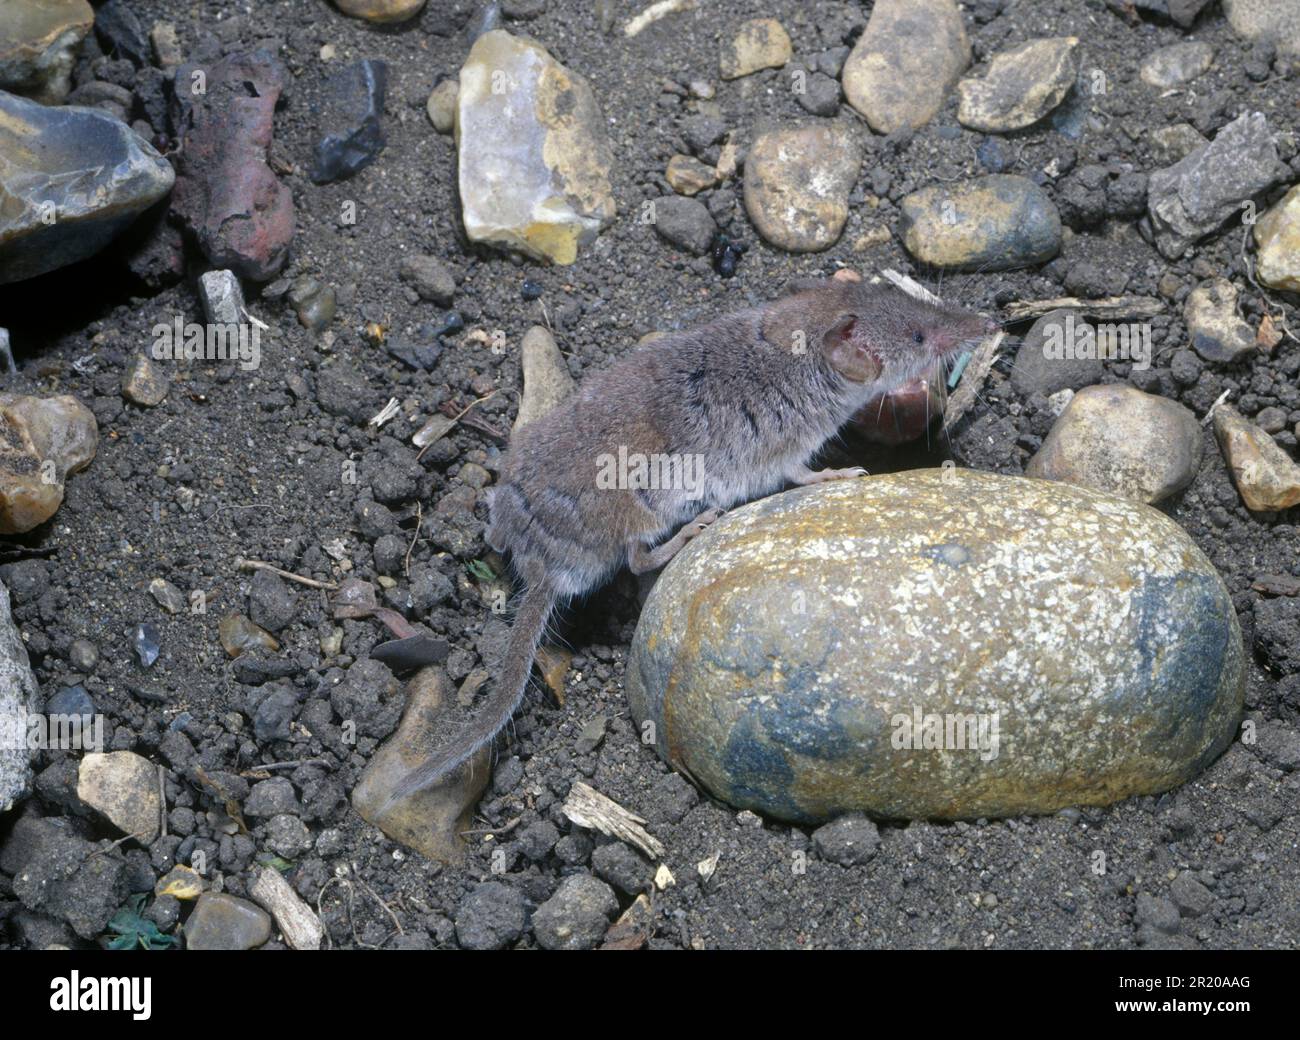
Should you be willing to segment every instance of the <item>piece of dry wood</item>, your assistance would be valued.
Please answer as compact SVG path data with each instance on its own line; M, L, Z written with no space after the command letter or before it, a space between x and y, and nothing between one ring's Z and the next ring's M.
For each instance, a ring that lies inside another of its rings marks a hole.
M648 26L670 14L693 9L696 4L696 0L658 0L626 23L623 30L626 37L631 38L636 36Z
M1165 309L1164 304L1158 298L1142 296L1114 296L1104 298L1088 299L1073 297L1011 302L1004 308L1008 321L1021 321L1037 318L1059 309L1073 310L1095 319L1149 319L1160 315Z
M943 306L941 299L910 277L890 269L885 269L881 273L884 278L905 292L914 297L938 306Z
M298 895L278 871L270 867L263 867L249 890L251 898L271 914L289 946L295 950L318 950L324 937L324 927L319 917Z
M583 782L579 781L573 784L562 810L570 821L584 828L597 830L606 835L633 845L649 857L658 861L664 854L666 848L644 829L645 820L629 811Z
M324 582L301 576L262 561L250 560L240 557L235 560L236 570L246 571L265 570L276 574L286 580L292 581L312 588L328 590L335 590L339 587L333 582Z
M957 387L950 395L944 411L943 426L949 430L961 419L973 404L991 369L1005 335L1001 330L981 341L964 371Z
M601 950L637 950L643 947L649 939L653 931L653 903L649 895L641 893L628 908L608 930L600 947Z

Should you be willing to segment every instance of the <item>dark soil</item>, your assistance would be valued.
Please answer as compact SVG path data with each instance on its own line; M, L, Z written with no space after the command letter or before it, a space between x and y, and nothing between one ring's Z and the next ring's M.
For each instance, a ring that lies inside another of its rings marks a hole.
M1254 654L1246 703L1262 739L1233 745L1201 778L1165 795L1047 817L949 824L882 825L879 851L864 865L840 866L816 854L809 831L763 821L703 797L641 744L623 698L623 666L638 610L637 582L628 575L567 613L564 634L574 651L562 708L539 694L519 717L480 808L466 864L445 868L395 844L349 809L346 795L401 711L401 685L367 653L390 635L375 621L333 622L324 593L297 586L274 685L227 660L216 635L220 619L247 607L253 575L236 570L236 557L255 558L322 581L392 576L385 600L451 641L446 669L455 684L496 659L506 629L469 564L484 557L485 500L472 464L495 470L504 442L464 424L417 461L409 438L432 412L497 392L476 414L506 433L519 399L518 343L530 324L549 322L576 378L656 330L676 329L777 294L790 279L843 267L904 270L939 288L894 241L853 251L867 229L896 225L898 199L921 186L986 172L975 155L983 137L956 125L956 102L910 139L872 137L843 239L826 253L798 257L764 245L747 223L735 183L704 197L732 235L749 243L733 279L673 250L634 217L642 200L666 193L662 172L692 111L684 84L713 80L726 125L747 141L763 120L810 120L777 70L722 84L717 77L718 46L746 17L779 17L802 57L853 41L870 3L714 0L630 39L601 33L595 2L552 0L541 18L514 24L592 82L609 123L620 220L570 267L544 267L471 250L459 227L454 140L433 130L423 108L432 87L464 61L475 4L446 0L402 28L377 28L343 16L323 0L257 2L137 0L141 22L174 21L187 54L208 33L230 48L269 47L292 71L271 152L293 193L298 223L288 274L311 273L338 291L338 315L326 334L308 333L285 301L250 294L249 309L269 326L258 371L200 364L170 366L171 395L153 410L124 403L119 384L128 358L149 348L154 324L202 320L194 280L205 268L194 250L186 280L150 295L109 255L0 292L0 325L9 328L21 368L9 389L78 395L100 421L100 452L49 524L21 541L51 554L4 568L42 690L81 681L106 717L109 749L131 749L169 768L169 807L217 809L212 793L193 781L198 766L243 796L273 762L319 760L273 773L292 781L314 844L287 868L292 885L323 914L334 947L454 947L459 906L486 879L517 889L531 911L569 874L591 870L591 841L558 811L572 783L580 778L647 819L677 883L655 895L654 947L1123 947L1294 948L1300 944L1299 776L1277 752L1300 727L1300 599L1268 599L1250 588L1260 573L1300 575L1296 511L1271 518L1246 512L1210 433L1197 481L1167 508L1223 572ZM1300 73L1239 41L1214 7L1193 33L1217 47L1215 67L1186 90L1162 99L1136 76L1143 56L1188 34L1160 21L1129 21L1097 0L975 0L964 12L977 58L1033 36L1077 34L1085 43L1084 65L1109 77L1099 123L1076 142L1038 128L1002 140L1010 171L1040 178L1059 202L1063 175L1089 162L1120 172L1153 170L1152 131L1183 120L1209 134L1245 110L1263 110L1295 170ZM1233 369L1206 365L1192 385L1175 382L1168 366L1186 340L1180 301L1205 276L1222 273L1240 287L1252 326L1268 311L1300 331L1295 304L1248 281L1237 227L1170 264L1125 220L1068 235L1063 255L1044 269L946 278L943 295L994 314L1008 300L1056 297L1077 264L1096 265L1098 290L1176 297L1155 325L1155 376L1110 362L1106 377L1182 400L1200 416L1225 389L1246 415L1274 405L1300 421L1300 343L1293 338ZM318 132L312 108L330 68L365 57L389 63L386 151L352 180L319 187L307 177ZM954 438L864 459L875 470L957 462L1017 474L1050 428L1051 412L1011 390L1008 351ZM454 304L469 329L504 330L509 348L500 356L464 333L450 337L433 372L412 372L365 334L377 322L392 336L430 343L448 312L412 298L397 269L410 252L441 256L460 280ZM251 819L252 841L233 841L184 815L148 852L155 876L200 848L229 891L242 895L265 848L266 822ZM85 835L106 837L75 800L75 755L43 754L34 796L0 825L0 839L19 813L71 816ZM1185 871L1213 893L1208 910L1162 932L1142 893L1162 900ZM252 717L275 689L296 698L289 739L257 739ZM206 613L167 616L147 591L155 577L206 597ZM150 670L136 664L129 633L145 620L159 627L163 653ZM0 945L26 946L8 879L0 874ZM102 656L88 677L68 663L69 645L89 638ZM610 721L596 751L577 751L579 732L597 715ZM320 641L338 623L344 630L341 654L324 657ZM378 431L366 422L393 397L402 411ZM358 723L356 744L342 740L340 706ZM615 0L618 26L645 4ZM695 864L718 855L717 873L702 883ZM345 202L357 203L356 225L339 223ZM541 285L540 299L524 299L525 280ZM863 125L845 103L836 119Z

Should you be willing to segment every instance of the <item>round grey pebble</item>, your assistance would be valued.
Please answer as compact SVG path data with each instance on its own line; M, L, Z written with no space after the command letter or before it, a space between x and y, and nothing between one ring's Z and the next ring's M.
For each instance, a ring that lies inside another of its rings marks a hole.
M404 564L407 545L401 538L395 535L389 534L381 537L377 540L372 550L375 569L379 574L388 575L396 575L401 570Z
M635 896L646 888L651 880L651 867L633 850L619 841L597 847L591 857L593 869L598 876L626 894Z
M523 829L517 840L519 849L524 856L535 863L544 860L558 841L560 836L557 827L549 821L541 821Z
M1212 892L1189 871L1184 871L1171 883L1169 891L1171 899L1183 915L1190 917L1203 916L1212 909L1215 898Z
M611 886L586 874L570 876L563 881L552 897L538 907L533 916L533 930L539 945L548 950L582 950L594 948L602 939L608 927L610 917L619 906Z
M292 621L296 611L297 599L284 580L270 571L261 570L256 573L251 584L249 594L249 616L254 623L271 632L279 632Z
M455 918L456 939L462 948L473 950L500 950L516 940L523 934L525 923L525 910L522 894L500 882L490 881L479 884L461 903Z
M266 825L265 845L278 855L291 860L298 858L312 847L311 835L305 824L295 816L288 814L280 814L271 818Z
M99 653L94 643L86 639L77 639L69 646L68 659L71 666L86 675L93 673L99 662Z
M445 307L452 304L456 288L456 282L453 274L440 259L427 255L411 255L402 260L399 269L399 276L414 288L421 299L433 302Z
M1181 922L1178 908L1170 899L1163 897L1156 897L1142 891L1136 898L1135 922L1140 928L1148 926L1158 932L1168 935L1177 934Z
M255 783L244 802L243 809L245 815L255 817L271 817L283 814L299 815L301 812L292 783L287 779L280 776Z
M716 232L716 225L707 207L698 200L682 196L667 196L654 201L654 225L657 232L668 243L696 255L702 255L709 250Z
M587 862L590 858L592 853L592 841L585 835L577 832L564 836L556 845L554 851L557 858L560 862L570 866L577 866Z
M879 831L874 823L862 813L849 813L815 830L812 836L815 848L822 859L844 866L860 865L870 860L876 853L880 843Z

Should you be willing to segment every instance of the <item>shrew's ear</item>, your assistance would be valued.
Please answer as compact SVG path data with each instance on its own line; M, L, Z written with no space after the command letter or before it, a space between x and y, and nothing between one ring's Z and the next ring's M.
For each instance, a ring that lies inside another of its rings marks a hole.
M814 302L816 297L810 294L801 294L793 296L788 296L769 305L763 320L761 333L764 340L776 348L796 356L807 354L815 341L817 309Z
M850 289L843 283L828 279L820 279L816 288L786 296L768 305L762 324L762 337L772 346L799 356L815 352L817 345L817 338L844 310L848 302Z
M831 366L846 379L858 383L869 383L879 378L882 368L880 360L872 353L864 337L859 334L856 316L844 313L823 336L823 345L826 357Z

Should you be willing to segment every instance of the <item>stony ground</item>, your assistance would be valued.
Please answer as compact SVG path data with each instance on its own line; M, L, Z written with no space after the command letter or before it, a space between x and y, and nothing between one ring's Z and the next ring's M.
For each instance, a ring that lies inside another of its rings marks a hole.
M459 232L454 141L432 129L423 107L432 87L462 64L476 4L446 0L402 28L372 28L319 1L138 0L141 21L173 20L187 51L211 33L226 47L270 46L292 71L271 151L298 209L289 274L309 273L336 288L339 313L323 335L306 332L282 298L252 297L249 309L270 326L258 371L180 367L167 400L151 410L124 403L119 386L127 359L149 346L153 325L200 315L192 278L148 296L109 257L0 291L0 323L9 328L20 365L12 389L78 395L98 416L102 446L51 524L21 542L49 553L2 570L43 691L79 682L108 720L107 743L168 765L169 837L119 847L131 891L151 891L157 876L201 850L226 891L243 895L257 863L274 857L295 889L320 912L334 947L454 947L517 931L512 914L542 905L568 875L601 874L626 906L654 872L649 864L568 824L558 806L580 778L645 818L677 883L654 894L654 947L1091 947L1293 948L1300 944L1300 776L1287 756L1300 722L1300 599L1268 599L1250 588L1259 573L1300 573L1294 513L1262 518L1245 511L1210 434L1197 481L1167 508L1223 572L1254 650L1246 705L1267 739L1235 745L1199 779L1164 796L1034 819L881 825L875 855L845 867L847 836L772 824L704 798L641 745L622 698L622 671L639 604L629 575L569 613L563 633L573 649L562 708L539 696L521 716L478 812L467 863L445 868L395 844L348 809L347 793L401 710L400 683L366 654L388 635L376 621L333 621L323 593L296 586L253 585L236 558L259 559L320 580L389 578L385 599L451 641L445 671L457 685L499 652L506 626L485 605L482 476L498 464L503 441L464 424L417 462L409 438L431 412L498 392L477 410L492 428L508 431L521 388L516 353L454 334L434 371L413 373L365 335L368 323L429 343L448 311L416 299L397 274L404 253L434 253L457 273L454 306L470 329L503 330L512 348L531 324L549 322L576 378L655 330L679 328L777 293L790 278L844 267L905 270L940 288L896 243L869 234L895 225L898 199L917 187L980 173L980 135L957 127L954 98L935 122L909 138L871 139L842 239L827 252L798 257L765 245L749 226L733 185L706 198L711 212L748 247L732 279L672 249L627 213L666 190L662 173L694 108L684 84L713 80L719 119L745 142L764 121L807 118L775 70L718 84L718 47L746 17L779 17L801 57L853 42L869 3L711 0L630 40L602 33L598 3L551 0L542 16L518 25L592 82L609 123L619 221L571 267L547 268L474 252ZM1163 98L1137 79L1142 58L1185 32L1086 0L976 0L964 13L977 61L1013 41L1074 33L1111 84L1099 118L1077 142L1041 129L1004 139L1009 171L1039 178L1056 198L1070 169L1097 162L1118 172L1155 170L1152 131L1184 119L1211 133L1246 109L1266 112L1287 161L1296 159L1299 71L1240 41L1215 11L1194 32L1217 49L1215 66L1190 88ZM1249 286L1236 229L1169 263L1123 221L1068 236L1062 257L1042 269L946 278L943 295L994 314L1006 301L1121 290L1181 300L1202 278L1221 273L1244 289L1244 316L1255 325L1266 309L1300 327L1293 303ZM337 62L372 57L389 62L388 148L352 180L317 187L308 178L327 45ZM1008 353L954 439L869 457L875 469L958 462L1018 474L1052 420L1010 387ZM1156 321L1155 390L1203 412L1226 389L1247 415L1275 405L1300 420L1300 343L1292 339L1242 365L1170 375L1171 358L1187 341L1177 305ZM19 817L62 817L86 839L116 838L77 802L75 757L54 753L39 760L35 797L0 823L0 843ZM221 618L250 610L279 626L278 676L229 663L217 637ZM0 946L85 942L57 921L20 910L0 873ZM157 577L206 598L206 613L166 614L148 590ZM142 621L158 626L162 655L145 671L132 653L131 632ZM230 827L203 772L244 808L249 834ZM401 413L378 432L365 424L392 397ZM94 642L99 660L73 665L72 642ZM595 750L582 732L597 716L608 722ZM340 720L357 720L356 744L343 742ZM615 0L619 24L644 5ZM716 855L717 868L706 882L695 865ZM347 201L358 206L355 226L338 221ZM1111 364L1107 382L1138 377ZM834 119L861 125L847 104ZM530 926L512 944L537 944ZM154 914L170 928L178 907Z

